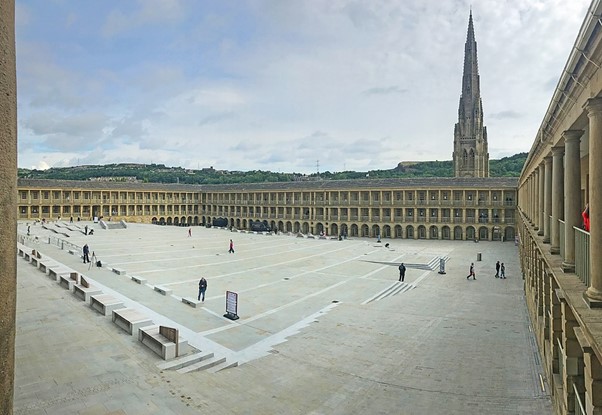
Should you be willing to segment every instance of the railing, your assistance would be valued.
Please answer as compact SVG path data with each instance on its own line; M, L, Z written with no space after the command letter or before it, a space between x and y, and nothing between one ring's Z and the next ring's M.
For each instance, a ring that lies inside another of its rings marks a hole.
M573 383L574 392L575 400L574 411L574 415L586 415L586 412L584 408L583 402L585 399L585 394L583 394L579 392L575 383Z
M560 241L559 239L559 242L560 250L559 254L564 261L565 257L565 223L563 220L559 220L559 229L558 227Z
M590 233L576 227L575 228L575 273L584 284L588 287L590 286Z

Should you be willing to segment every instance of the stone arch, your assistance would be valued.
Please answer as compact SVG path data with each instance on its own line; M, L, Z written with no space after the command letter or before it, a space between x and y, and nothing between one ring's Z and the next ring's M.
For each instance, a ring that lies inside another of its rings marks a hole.
M190 226L193 224L193 220L192 216L188 216L187 221L187 225Z
M168 225L172 225L173 221L172 223L172 219L171 217L167 217L166 224Z
M301 229L301 232L305 234L308 234L309 232L309 223L307 222L303 222Z
M417 227L417 231L418 239L426 239L427 235L427 231L425 226L424 225L420 225Z
M504 229L504 241L514 241L516 234L514 227L510 226L509 226Z
M294 223L293 232L296 233L302 232L301 231L301 226L299 222L297 221L295 222Z
M414 232L414 228L412 225L408 225L406 228L406 238L409 239L414 239L415 237Z
M401 225L396 225L394 228L395 239L396 238L403 238L403 229Z
M279 231L284 231L285 227L284 228L284 223L283 221L279 221L277 225L278 232Z
M194 216L193 220L193 224L196 226L198 226L199 222L199 218L198 216Z
M357 224L352 224L350 228L350 231L349 236L357 237L359 235L358 226Z
M183 227L186 223L186 217L182 216L180 220L181 227L182 225Z
M330 235L334 236L338 236L339 234L339 229L337 224L336 223L332 223L330 227Z
M463 231L461 226L455 226L454 229L454 240L463 240Z
M479 228L479 240L489 240L489 230L487 227L483 226Z
M466 239L469 240L474 240L476 236L475 228L472 226L468 226L466 229Z
M285 230L287 231L285 232L293 232L293 225L291 221L287 221L285 226L286 226Z
M178 217L174 217L173 223L175 226L179 226L180 221Z
M316 234L320 234L324 232L324 226L321 222L317 222L316 225L315 230L316 228Z
M341 236L342 235L343 235L347 236L349 233L348 225L346 223L342 223L340 227Z
M380 234L382 238L382 235L380 231L380 226L375 224L372 227L372 235L370 236L377 237L378 237Z
M152 217L151 222L153 224L157 224L158 220L156 217Z
M382 237L385 238L391 238L391 229L390 225L384 225L382 231Z
M432 225L429 229L429 239L439 239L439 230L436 225Z
M164 217L160 217L159 220L158 224L159 223L161 225L165 225L166 222Z
M367 224L363 224L361 227L361 237L368 237L370 236L369 232L369 228Z
M450 240L451 238L451 231L449 227L450 226L443 226L441 230L441 239L446 240Z

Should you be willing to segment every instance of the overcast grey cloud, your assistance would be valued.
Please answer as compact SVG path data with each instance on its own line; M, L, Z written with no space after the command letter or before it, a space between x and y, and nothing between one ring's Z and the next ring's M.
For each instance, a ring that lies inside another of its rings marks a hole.
M213 166L218 169L314 172L319 161L320 171L387 169L404 160L451 160L454 125L457 119L468 14L472 4L478 52L485 125L488 132L491 159L529 150L590 2L586 0L472 0L420 0L336 1L242 0L235 2L199 2L191 0L162 0L59 2L17 0L17 56L19 139L19 167L67 166L82 163L151 162L190 168Z

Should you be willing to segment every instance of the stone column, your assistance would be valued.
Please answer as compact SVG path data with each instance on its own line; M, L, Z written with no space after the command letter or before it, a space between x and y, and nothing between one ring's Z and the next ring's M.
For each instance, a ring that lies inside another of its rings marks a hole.
M602 209L602 193L600 189L602 186L602 163L594 161L602 159L602 98L593 98L588 100L585 106L588 113L589 121L589 175L590 179L589 186L590 235L590 286L586 293L586 297L589 301L590 307L594 306L593 301L600 302L596 305L602 306L602 254L602 230L597 222L598 209Z
M544 215L545 187L545 163L541 163L538 168L538 177L539 181L538 188L538 200L537 200L539 228L538 235L543 237L544 233L545 224Z
M16 268L17 178L17 120L16 87L14 11L15 7L14 0L0 0L0 196L0 218L0 271L0 340L0 413L9 415L13 413L14 375L14 358L16 307Z
M537 208L539 204L539 169L535 169L533 172L533 196L531 201L531 205L533 209L533 221L535 224L534 230L538 231L541 226L541 223L539 223L539 213L537 212Z
M575 234L574 227L580 225L581 221L581 207L580 176L580 139L584 132L583 130L568 130L563 133L565 144L565 163L564 188L565 192L564 209L565 231L565 245L564 260L562 264L563 270L571 273L575 272Z
M563 218L564 190L564 170L563 165L564 147L556 146L552 148L553 159L552 166L552 205L551 236L551 243L550 254L560 254L560 241L559 220Z
M552 212L552 157L548 156L544 158L544 169L545 173L544 186L544 209L543 216L544 230L544 234L543 243L550 243L550 234L551 236L550 227L551 223L549 218Z

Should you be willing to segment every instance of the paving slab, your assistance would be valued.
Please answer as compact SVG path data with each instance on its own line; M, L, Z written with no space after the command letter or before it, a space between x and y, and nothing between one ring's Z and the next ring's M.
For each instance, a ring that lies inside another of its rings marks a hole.
M365 238L336 241L225 232L197 227L188 238L187 228L132 224L126 229L104 230L88 221L80 223L95 229L92 236L74 233L69 239L69 249L80 249L86 242L104 266L97 269L63 249L57 235L35 226L27 246L80 273L96 287L148 316L156 323L178 328L182 337L200 353L215 353L215 359L239 366L215 372L211 370L182 373L158 367L163 361L138 342L24 261L18 261L18 289L15 400L15 414L85 414L108 413L139 414L189 414L212 413L237 414L387 414L391 413L502 414L552 414L550 395L539 377L544 375L529 327L516 248L513 243L412 240L389 240L389 250ZM427 268L408 268L402 290L396 266L401 262L425 266L447 256L446 275ZM239 293L239 320L233 321L224 318L226 289ZM208 279L206 301L195 308L182 304L181 297L196 298L200 276ZM505 262L507 280L494 278L496 261ZM174 290L170 295L158 295L153 289L156 284ZM475 262L476 281L466 279L470 262ZM227 254L229 238L235 239L236 254ZM135 285L127 275L145 277L146 283ZM126 270L125 276L110 272L113 267ZM27 225L19 223L18 230L23 234Z

